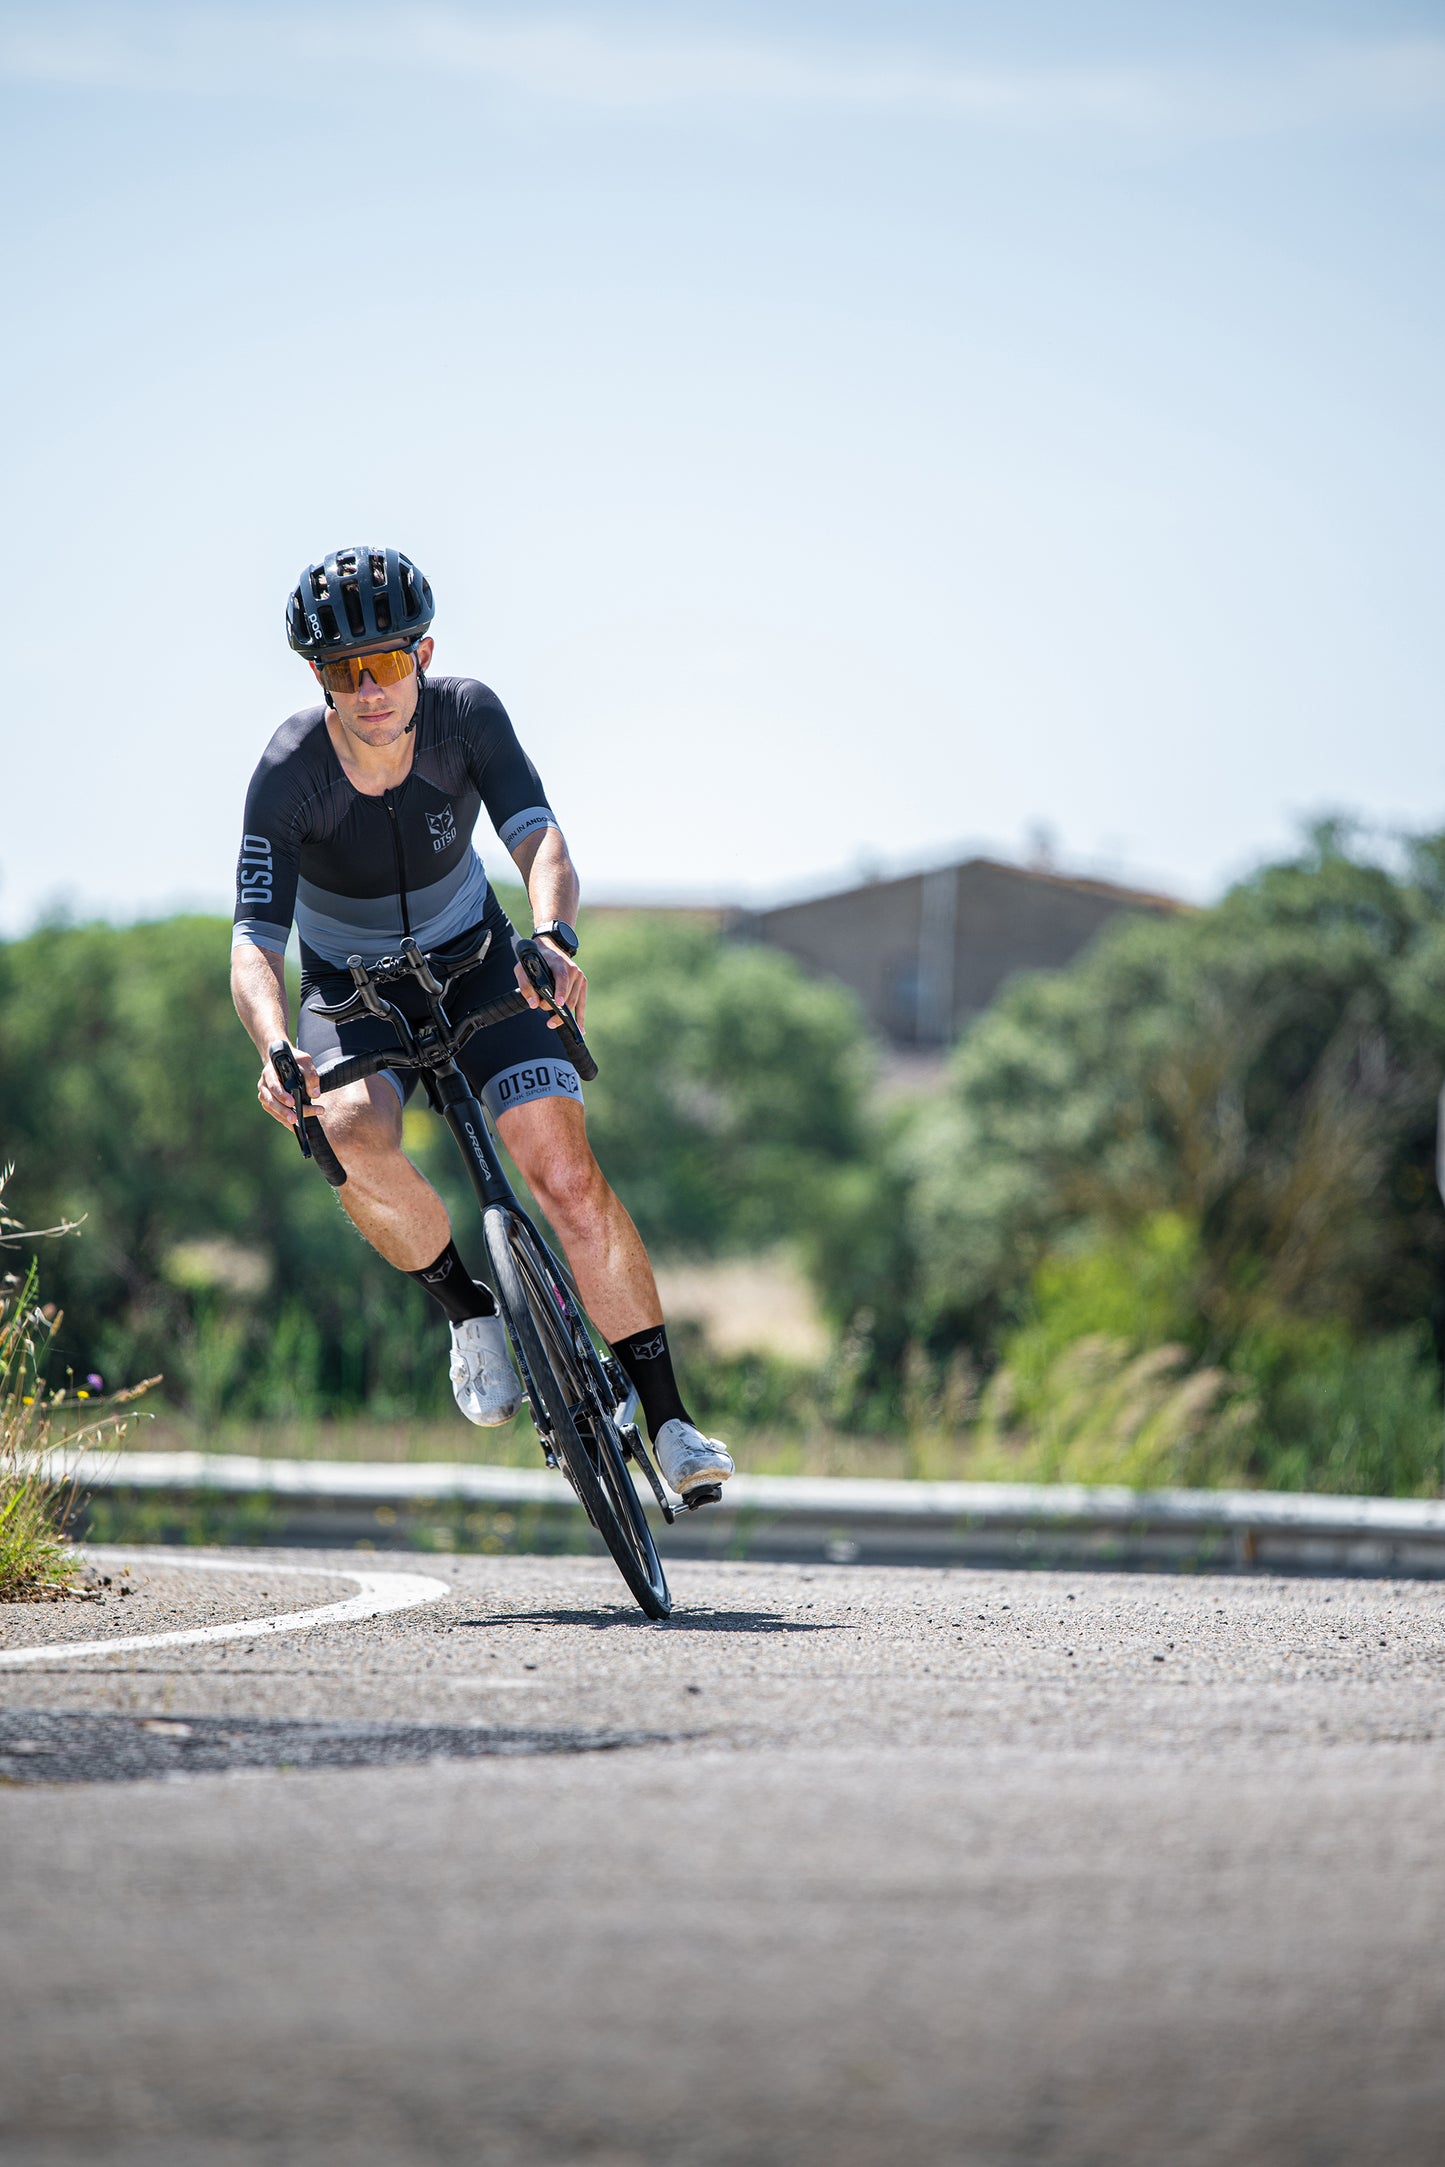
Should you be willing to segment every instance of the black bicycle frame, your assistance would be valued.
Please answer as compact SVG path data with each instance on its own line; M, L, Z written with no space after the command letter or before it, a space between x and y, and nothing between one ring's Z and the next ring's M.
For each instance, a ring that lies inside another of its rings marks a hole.
M453 1058L442 1070L421 1069L419 1073L430 1103L445 1121L458 1145L476 1196L483 1210L493 1205L513 1209L525 1218L504 1172L481 1105Z

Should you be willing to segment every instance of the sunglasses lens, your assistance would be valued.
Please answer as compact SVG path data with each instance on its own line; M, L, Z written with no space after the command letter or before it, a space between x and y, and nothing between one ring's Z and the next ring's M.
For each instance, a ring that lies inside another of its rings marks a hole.
M363 671L377 687L398 683L413 672L416 658L408 649L400 649L380 653L325 662L319 665L319 675L324 686L331 692L354 693L362 689Z
M389 685L400 681L411 674L415 666L415 657L405 649L359 658L358 667L369 673L377 685Z

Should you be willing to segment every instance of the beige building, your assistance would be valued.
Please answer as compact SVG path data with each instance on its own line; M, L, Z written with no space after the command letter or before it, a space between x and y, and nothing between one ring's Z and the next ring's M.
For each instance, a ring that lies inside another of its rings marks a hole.
M855 992L874 1027L897 1048L937 1048L948 1044L969 1020L989 1005L1007 979L1023 970L1063 968L1120 912L1172 913L1185 907L1167 897L1105 883L978 858L898 878L874 880L848 890L768 910L731 914L726 922L730 933L778 948L844 982Z

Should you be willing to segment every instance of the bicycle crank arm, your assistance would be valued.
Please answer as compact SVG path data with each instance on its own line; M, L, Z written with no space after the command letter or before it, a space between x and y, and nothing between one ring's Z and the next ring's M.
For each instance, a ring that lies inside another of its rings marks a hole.
M641 1466L655 1495L659 1507L667 1523L672 1525L676 1518L676 1509L671 1504L635 1424L618 1422L618 1431L626 1456Z

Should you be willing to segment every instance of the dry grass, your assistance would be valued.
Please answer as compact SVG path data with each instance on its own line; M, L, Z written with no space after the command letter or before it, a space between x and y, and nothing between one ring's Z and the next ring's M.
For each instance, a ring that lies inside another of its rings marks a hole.
M658 1264L657 1276L664 1312L671 1323L693 1322L701 1327L711 1348L722 1357L761 1351L796 1363L819 1364L827 1357L832 1340L811 1288L795 1260L784 1250L764 1254L698 1262Z

